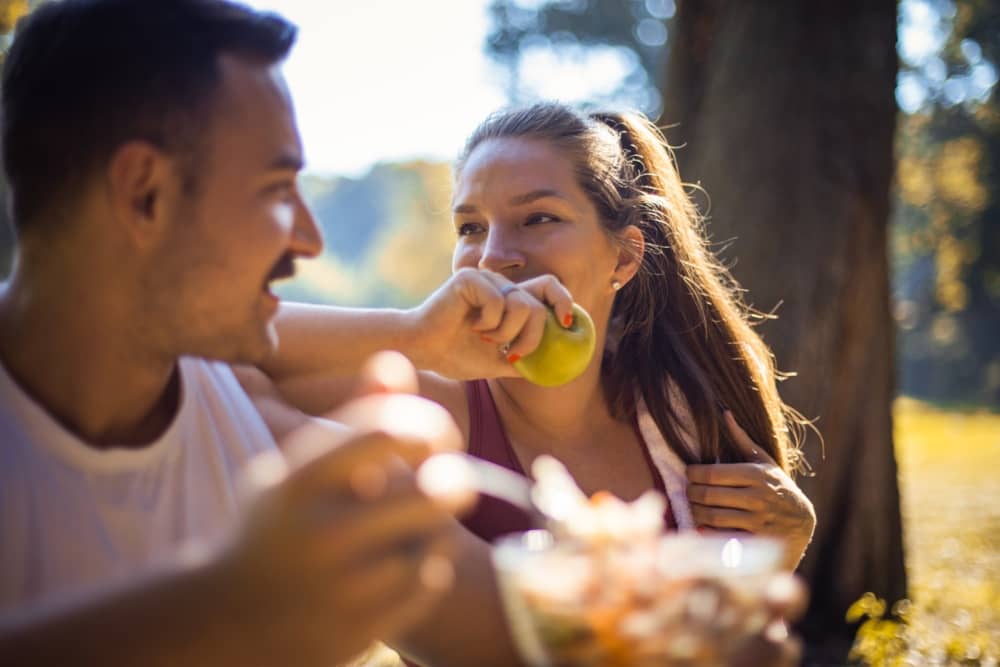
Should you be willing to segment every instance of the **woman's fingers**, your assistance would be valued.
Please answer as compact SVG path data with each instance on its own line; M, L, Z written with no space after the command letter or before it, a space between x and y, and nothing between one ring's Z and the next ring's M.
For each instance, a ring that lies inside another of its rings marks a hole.
M734 443L749 462L733 464L693 465L687 467L688 496L692 503L692 514L698 525L721 529L739 529L758 534L775 536L784 540L789 547L786 562L788 568L794 568L801 558L812 536L816 520L811 502L768 453L750 438L736 421L731 411L724 412L724 420Z
M545 329L545 322L548 316L547 309L540 310L533 308L528 313L520 329L508 343L506 358L509 362L513 363L534 351L540 345Z
M766 478L768 470L767 464L753 463L736 463L732 464L697 464L687 466L686 473L689 483L734 487L746 487L761 483Z
M544 275L517 283L498 273L486 270L464 269L453 276L455 288L469 310L469 327L487 344L495 345L499 355L512 363L534 351L542 340L547 319L552 312L562 327L569 327L573 322L573 299L566 289L554 276Z
M711 506L752 511L759 511L766 508L766 500L751 487L728 487L699 484L688 484L687 493L690 502L705 506Z
M489 340L503 347L502 352L508 359L514 351L514 347L518 338L527 327L531 331L529 324L533 317L537 322L544 322L544 306L530 295L523 291L515 288L509 291L505 297L504 312L501 320L494 329L481 332ZM518 352L521 357L536 348L540 338L540 332L532 346L526 349L525 341L521 341L521 348Z
M553 276L542 276L516 284L499 274L483 271L482 275L490 281L503 301L504 310L499 320L492 329L484 329L480 331L483 338L500 346L501 353L512 363L535 350L542 338L551 307L555 309L556 317L563 316L565 327L572 323L572 301L564 287Z
M700 505L696 503L691 503L692 516L698 526L712 528L718 530L740 530L750 532L755 532L756 524L753 513L743 510Z
M519 283L519 287L529 293L542 303L546 304L555 312L557 321L564 327L568 327L572 324L573 318L572 308L573 304L573 297L557 278L551 275L544 275Z
M472 330L481 333L495 329L503 319L505 308L505 300L501 292L502 286L498 285L489 272L467 269L463 269L456 273L452 280L459 294L468 307L477 313L471 324Z
M687 492L692 504L692 514L697 524L717 528L738 528L757 534L774 536L785 540L789 547L787 565L795 567L810 541L815 525L815 513L807 497L784 472L774 465L761 463L688 466L687 473L689 482Z

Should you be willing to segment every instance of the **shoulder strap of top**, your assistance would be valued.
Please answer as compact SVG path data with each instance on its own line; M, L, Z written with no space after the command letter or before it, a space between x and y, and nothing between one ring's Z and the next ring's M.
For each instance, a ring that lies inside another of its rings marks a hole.
M656 424L640 392L636 399L637 418L639 429L654 464L662 477L671 509L677 526L679 530L689 530L695 527L689 502L686 494L687 480L685 472L686 465L668 444ZM697 453L697 441L688 429L681 429L681 436L685 441L685 446ZM670 397L687 413L687 403L679 391L675 393L671 387Z
M468 454L501 465L513 471L526 474L514 453L494 401L487 381L482 379L465 382L465 387L469 412L469 433Z

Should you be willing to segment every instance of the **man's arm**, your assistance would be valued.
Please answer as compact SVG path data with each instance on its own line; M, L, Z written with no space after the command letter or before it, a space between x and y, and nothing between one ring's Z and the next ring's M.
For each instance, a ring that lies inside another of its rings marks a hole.
M183 664L192 667L229 664L256 665L260 657L250 654L251 645L241 642L228 620L231 616L217 568L202 566L162 573L137 584L93 598L82 598L67 604L39 608L25 613L9 614L0 621L0 664L12 667L35 665L65 665L110 667L144 665L152 667Z
M332 425L315 419L289 436L288 450L299 464L289 466L278 454L253 460L246 481L257 489L233 542L207 556L202 565L177 564L143 580L60 604L17 609L0 617L0 665L74 665L112 667L129 665L242 666L251 667L290 663L300 667L326 667L352 657L377 638L394 639L421 619L449 582L423 576L428 568L439 570L450 564L455 547L451 535L455 497L452 491L420 487L401 459L414 464L446 443L412 433L393 435L378 427L347 436ZM381 480L377 488L358 489L357 473L360 469ZM448 436L449 443L459 438L457 432Z
M520 664L510 640L501 606L487 544L470 533L456 521L452 521L448 531L457 551L453 559L455 582L427 615L397 642L384 637L401 653L426 667L443 667L475 665L513 667ZM306 416L285 402L283 397L267 376L255 368L234 367L237 376L272 431L284 429ZM395 386L400 379L390 372L393 360L385 355L380 356L365 368L362 383L383 385L390 391L412 390L413 378ZM428 393L434 395L434 387L421 386Z

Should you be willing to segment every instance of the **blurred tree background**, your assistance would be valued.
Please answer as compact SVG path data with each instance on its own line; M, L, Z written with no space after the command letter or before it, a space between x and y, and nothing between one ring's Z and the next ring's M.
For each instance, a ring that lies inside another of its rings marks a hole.
M1000 241L1000 95L996 93L997 65L1000 61L1000 6L997 2L964 0L955 3L941 2L930 5L903 3L904 29L926 33L935 49L901 49L903 68L898 89L902 108L897 142L897 204L893 222L895 314L899 327L902 392L939 401L1000 404Z

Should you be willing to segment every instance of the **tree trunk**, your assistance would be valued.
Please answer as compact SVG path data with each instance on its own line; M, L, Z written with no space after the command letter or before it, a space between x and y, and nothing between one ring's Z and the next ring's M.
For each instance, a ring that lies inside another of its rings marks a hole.
M816 506L818 522L814 541L800 570L811 586L810 610L801 627L808 645L808 663L843 663L855 629L845 624L845 609L868 590L891 601L906 596L897 473L892 436L891 403L894 391L893 326L890 314L887 239L895 121L896 9L893 0L844 0L835 3L782 0L681 0L678 8L664 88L664 112L661 120L678 152L682 177L705 187L710 233L716 243L733 242L722 254L728 260L740 259L733 271L756 308L779 315L760 329L782 368L799 374L781 385L783 397L808 417L815 418L825 440L825 457L816 438L808 440L804 449L816 475L799 479Z

